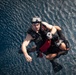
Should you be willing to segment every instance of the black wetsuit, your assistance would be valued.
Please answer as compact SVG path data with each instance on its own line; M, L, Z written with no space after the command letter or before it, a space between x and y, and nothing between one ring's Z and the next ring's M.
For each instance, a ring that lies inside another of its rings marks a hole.
M37 33L30 28L27 33L29 34L34 38L36 39L33 40L37 46L37 51L39 51L39 48L44 44L46 39L47 39L47 36L46 35L49 30L43 31L40 30L39 33ZM55 38L51 40L51 42L52 40L51 45L46 52L42 52L47 55L47 54L51 54L60 52L62 50L60 48L55 45L55 39L57 38ZM57 33L61 40L62 38L63 42L67 45L68 48L69 46L68 41L67 41L61 31L57 31Z
M31 28L26 32L29 34L35 39L31 40L34 41L37 46L37 49L39 49L44 43L47 37L46 38L46 33L40 30L39 33L36 33L36 32L31 29L33 28Z
M44 52L46 55L51 54L57 53L61 51L62 51L59 47L58 45L57 47L54 40L52 40L52 44L47 51L48 52ZM63 40L63 41L66 45L67 48L70 48L69 42L67 41L63 34L61 30L59 31L57 31L57 32L59 39ZM65 55L67 52L69 51L65 51Z

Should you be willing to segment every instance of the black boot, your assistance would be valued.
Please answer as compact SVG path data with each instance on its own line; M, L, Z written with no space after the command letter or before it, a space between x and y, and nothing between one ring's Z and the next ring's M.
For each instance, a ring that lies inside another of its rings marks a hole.
M58 63L54 60L50 60L50 61L52 64L53 69L55 73L59 72L63 67Z

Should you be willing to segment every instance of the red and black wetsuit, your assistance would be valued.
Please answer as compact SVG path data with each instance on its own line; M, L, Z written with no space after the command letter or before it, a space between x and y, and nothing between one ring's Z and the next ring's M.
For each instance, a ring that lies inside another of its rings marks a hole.
M40 50L41 52L45 52L48 49L49 46L51 46L50 40L47 40L47 37L46 35L49 30L46 30L46 31L41 31L40 29L39 33L36 33L35 31L32 30L32 28L29 29L27 33L30 34L34 39L32 41L34 41L37 46L37 50ZM45 46L42 48L43 45ZM49 46L48 46L48 43L49 43ZM42 48L42 50L40 48ZM48 46L48 47L47 46ZM45 49L46 49L46 50Z
M57 53L60 51L61 51L61 49L55 45L55 39L49 40L48 40L46 35L49 30L43 31L40 30L39 33L36 33L36 32L31 29L33 28L30 28L27 33L29 34L34 38L36 39L32 40L33 41L34 41L37 46L37 51L40 51L47 55L48 54L52 53L50 54ZM67 43L65 38L61 33L61 31L57 32L57 33L61 39L65 42L66 45Z

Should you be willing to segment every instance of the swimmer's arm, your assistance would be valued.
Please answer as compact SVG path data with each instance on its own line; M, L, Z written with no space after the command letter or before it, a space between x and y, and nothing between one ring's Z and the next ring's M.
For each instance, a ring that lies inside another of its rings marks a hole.
M51 24L47 24L46 26L50 31L51 29L51 33L54 34L56 33L57 29L53 26Z
M23 43L22 44L22 51L27 61L29 60L27 60L29 55L28 56L27 48L26 48L29 44L32 39L31 35L27 34L27 35Z

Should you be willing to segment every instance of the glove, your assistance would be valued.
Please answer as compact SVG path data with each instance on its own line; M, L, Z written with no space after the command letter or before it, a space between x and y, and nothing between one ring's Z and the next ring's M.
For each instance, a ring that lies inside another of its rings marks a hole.
M55 42L59 40L59 38L57 34L52 34L52 40Z
M52 35L51 32L48 32L47 34L47 38L50 39L52 39Z

